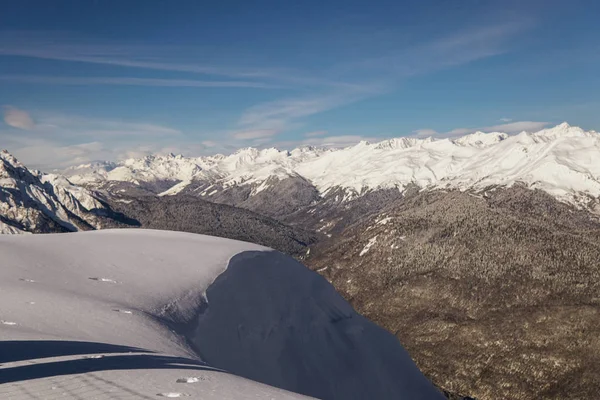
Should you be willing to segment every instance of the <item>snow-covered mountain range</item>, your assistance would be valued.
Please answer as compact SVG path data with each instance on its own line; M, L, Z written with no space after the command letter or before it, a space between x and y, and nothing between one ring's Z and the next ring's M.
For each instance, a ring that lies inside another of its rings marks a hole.
M253 148L242 149L229 156L219 155L191 158L179 155L152 156L115 163L107 162L72 167L64 172L71 182L96 188L114 187L117 182L139 186L152 185L151 191L164 195L186 192L209 198L234 187L248 187L250 197L289 179L306 181L315 187L321 197L333 193L345 201L358 197L372 190L396 188L402 191L415 185L421 188L452 188L481 190L494 186L511 186L518 182L546 191L562 201L584 206L600 196L600 134L564 123L538 132L524 132L511 136L504 133L488 133L478 132L455 139L438 139L398 138L376 143L361 142L353 146L341 149L329 149L305 147L284 151L273 148L261 150Z

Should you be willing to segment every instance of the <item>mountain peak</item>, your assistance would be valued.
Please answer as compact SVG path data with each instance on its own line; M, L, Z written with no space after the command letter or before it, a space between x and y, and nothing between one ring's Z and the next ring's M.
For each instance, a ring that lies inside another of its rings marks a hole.
M16 167L20 165L19 161L10 153L6 150L4 149L0 151L0 159L10 164L11 166Z
M557 139L563 137L593 137L597 135L597 132L593 131L586 131L581 128L576 126L572 126L566 122L560 124L553 127L541 130L537 132L530 134L535 138L541 139L545 141Z
M376 144L375 147L377 149L406 149L417 145L423 143L430 142L425 140L417 138L411 137L401 137L399 138L394 138L382 141Z
M481 148L490 146L498 143L508 138L509 134L498 132L490 132L488 133L480 131L477 131L473 133L466 135L454 140L453 143L464 146L470 146L477 147Z

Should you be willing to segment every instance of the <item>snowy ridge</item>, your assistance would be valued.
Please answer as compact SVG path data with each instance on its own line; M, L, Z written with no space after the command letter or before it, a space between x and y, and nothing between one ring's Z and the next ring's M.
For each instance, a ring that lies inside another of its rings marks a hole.
M366 191L382 188L396 188L402 190L409 185L416 185L422 188L444 187L466 189L482 189L488 186L511 186L518 182L544 190L563 201L580 204L600 195L600 135L594 131L586 131L564 123L555 127L531 133L525 132L512 136L499 132L489 133L478 132L455 139L440 139L398 138L372 144L363 141L353 146L338 150L311 148L301 148L290 151L281 151L273 148L261 150L250 148L240 150L229 156L220 155L195 158L176 156L153 156L137 160L126 160L109 172L89 171L89 166L73 168L66 172L73 183L88 183L92 180L140 182L171 180L175 183L200 181L226 188L233 185L262 185L263 190L269 178L283 179L287 177L300 176L308 180L323 194L334 188L343 188L348 194L346 199L361 195ZM163 194L175 194L186 188L183 183Z
M66 398L152 398L255 399L305 399L305 397L224 373L201 362L180 338L153 317L172 298L179 299L176 312L187 313L194 305L188 293L204 290L224 268L229 257L243 250L263 250L259 246L197 235L124 230L81 233L74 235L35 235L25 238L10 236L0 238L0 246L3 256L3 267L0 273L0 298L4 306L0 314L0 397L18 400ZM203 268L189 268L197 262L188 256L190 247L200 245L205 250Z
M244 379L239 376L329 400L378 398L442 399L441 394L425 379L395 337L357 314L324 279L287 256L253 244L201 235L136 229L132 230L105 230L62 235L0 236L1 269L0 275L0 397L17 399L48 398L120 398L134 394L134 398L189 397L207 399L300 399L305 397Z

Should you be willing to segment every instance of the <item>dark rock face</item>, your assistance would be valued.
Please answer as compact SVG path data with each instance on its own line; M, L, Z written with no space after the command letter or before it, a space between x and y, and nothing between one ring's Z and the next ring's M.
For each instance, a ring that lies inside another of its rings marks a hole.
M113 201L110 206L138 222L142 228L170 230L204 234L251 242L267 246L297 257L305 255L309 246L317 242L318 236L298 228L289 227L273 219L246 210L225 205L212 203L190 196L179 195L175 196L135 198L123 198L119 201Z
M114 196L127 197L137 197L154 196L168 189L179 182L175 181L159 181L141 182L137 184L131 182L121 181L107 181L101 184L90 185L90 189L96 190L103 193L109 197Z
M360 313L397 335L423 371L439 386L453 393L463 393L481 399L507 399L596 398L600 384L600 319L600 224L595 216L559 202L543 192L514 187L510 189L490 189L483 194L439 191L422 193L399 200L374 217L363 220L346 229L339 237L312 249L306 263L329 279Z
M207 290L207 305L199 316L195 328L187 335L203 359L211 365L254 380L324 400L381 399L443 399L442 395L421 373L395 337L358 314L352 308L327 281L291 258L276 252L244 252L231 259L229 267Z
M271 177L264 182L264 189L259 189L261 185L255 184L236 185L226 187L208 182L194 181L184 189L180 194L198 196L204 200L216 203L226 204L250 210L263 215L278 219L283 218L318 201L320 197L317 189L305 179L299 176L282 179Z
M316 188L312 184L302 177L293 177L281 180L275 177L271 177L265 183L266 189L260 191L252 195L253 190L257 189L257 185L237 186L228 188L215 195L215 198L209 200L232 205L250 210L263 215L282 220L287 216L319 200L319 194Z
M396 189L382 189L369 191L349 200L344 200L350 193L340 188L331 190L316 202L281 218L286 223L300 226L333 236L341 233L344 229L360 220L368 217L379 212L390 204L402 198L403 194Z

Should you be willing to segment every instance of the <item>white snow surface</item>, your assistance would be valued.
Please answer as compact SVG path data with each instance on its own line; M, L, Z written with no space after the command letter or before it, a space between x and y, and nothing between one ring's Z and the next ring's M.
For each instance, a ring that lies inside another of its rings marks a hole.
M364 247L359 254L359 256L362 256L368 252L372 246L376 243L377 239L377 236L373 236Z
M137 347L179 356L189 356L192 352L166 329L157 325L148 315L158 315L162 307L177 300L178 313L184 315L193 311L197 304L188 300L203 292L226 268L229 259L240 252L250 250L266 250L267 248L249 243L187 233L134 229L81 232L76 234L14 235L0 236L0 253L3 257L0 272L0 319L17 321L18 329L0 329L0 339L5 340L32 337L39 339L61 338L70 340L93 341ZM115 314L115 309L127 309L133 312L134 318L124 318ZM19 306L26 301L36 301L36 308ZM196 246L199 251L189 251Z
M352 193L346 200L376 188L398 188L402 190L411 183L424 188L446 187L464 189L480 189L490 185L511 186L518 182L544 190L561 200L577 204L586 200L586 196L597 198L600 194L600 134L563 123L555 127L537 132L524 132L512 136L498 132L488 133L478 132L455 139L442 139L396 138L377 143L361 142L354 146L336 150L305 147L285 152L273 148L261 150L253 148L242 149L229 156L219 155L195 158L169 155L126 160L106 174L87 166L71 168L67 173L74 183L87 183L91 181L116 180L135 182L158 180L174 180L180 182L203 180L218 183L225 187L236 184L261 184L271 177L284 178L299 175L310 181L323 193L338 186ZM163 194L175 194L186 188L184 183Z
M230 257L242 251L266 249L252 244L194 234L137 230L107 230L72 234L34 235L8 235L0 237L1 266L0 271L0 345L4 351L0 351L0 399L27 399L88 398L93 399L183 397L210 399L296 399L309 398L225 373L207 366L199 369L186 369L185 363L161 368L127 367L103 368L93 371L65 374L52 372L71 362L111 362L123 354L69 354L29 359L10 359L15 346L12 341L62 341L57 343L88 342L144 349L125 354L129 358L150 356L197 358L185 342L157 319L163 307L168 304L181 314L192 313L198 293L206 289L225 268ZM51 373L34 377L28 376L28 366L36 374L46 366ZM11 379L16 370L25 378Z
M0 235L0 398L20 399L91 398L97 399L179 397L210 399L301 399L306 397L262 384L257 381L327 399L362 399L371 394L376 398L442 399L441 395L420 372L394 336L358 315L324 279L287 256L254 244L188 233L132 229L40 235Z

